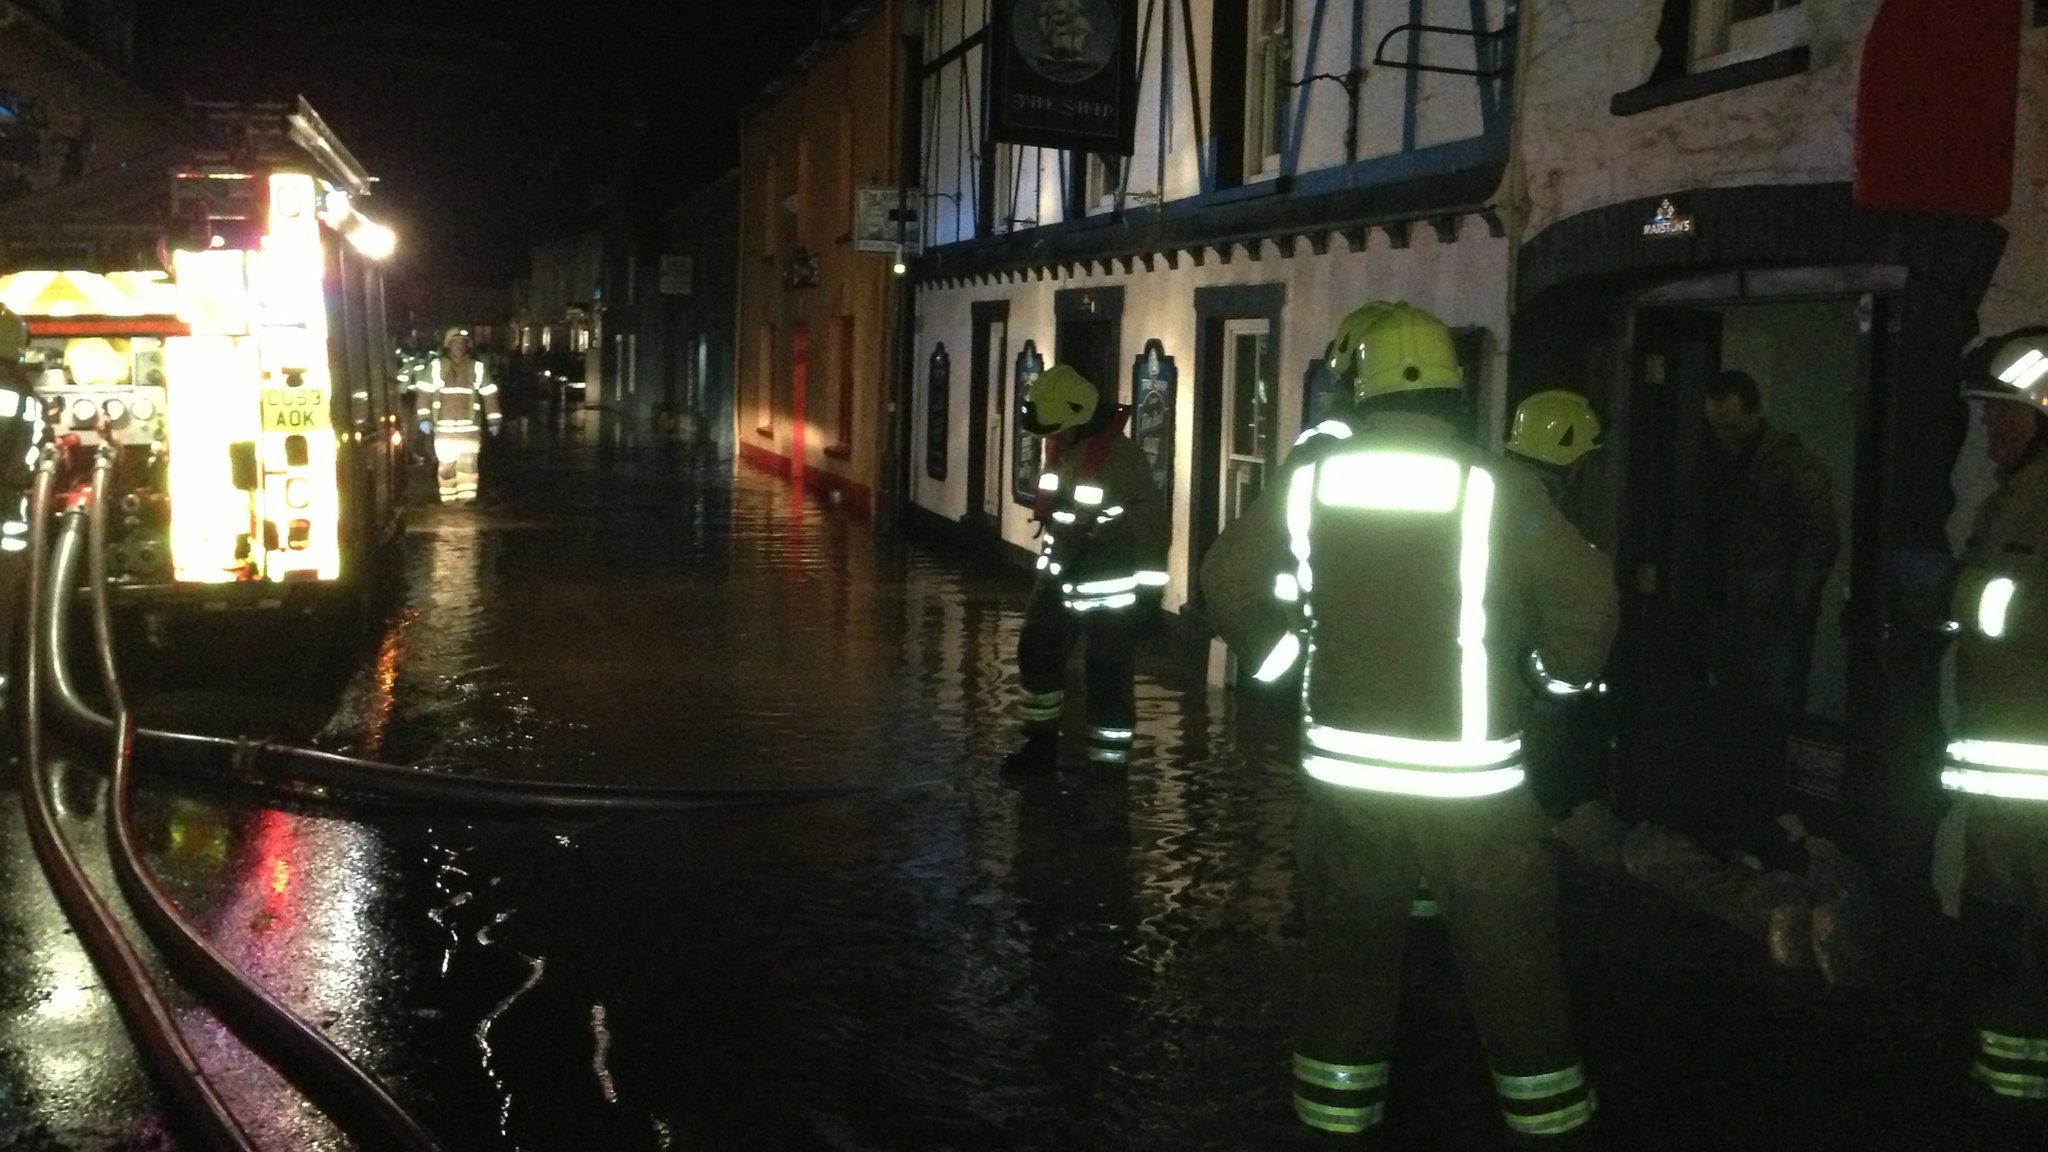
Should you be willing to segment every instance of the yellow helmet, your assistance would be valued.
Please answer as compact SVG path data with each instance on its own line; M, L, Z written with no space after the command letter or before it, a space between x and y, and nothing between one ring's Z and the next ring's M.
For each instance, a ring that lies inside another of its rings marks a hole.
M1527 398L1517 407L1505 446L1507 450L1530 459L1558 466L1570 465L1599 446L1602 429L1600 420L1584 396L1568 390L1555 389L1537 393Z
M1025 392L1023 417L1027 430L1039 435L1053 435L1070 429L1084 427L1092 422L1100 405L1100 392L1096 385L1071 366L1061 364L1047 369L1032 381Z
M1356 397L1362 400L1396 393L1437 389L1462 390L1465 382L1448 328L1435 315L1401 302L1373 301L1345 316L1326 352L1330 369L1341 380L1350 379Z
M2026 404L2038 412L2048 412L2048 329L2027 329L1988 343L1971 358L1975 359L1985 351L1991 351L1983 379L1972 381L1965 389L1964 398L2012 401Z
M443 350L459 338L467 341L471 341L471 334L466 328L458 327L452 327L445 330L441 343Z
M28 341L28 328L24 319L4 306L0 306L0 363L10 364L19 362L27 349Z

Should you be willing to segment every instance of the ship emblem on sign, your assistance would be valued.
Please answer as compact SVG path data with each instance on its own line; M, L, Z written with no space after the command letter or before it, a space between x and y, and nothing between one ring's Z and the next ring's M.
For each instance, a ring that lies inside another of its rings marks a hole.
M1672 201L1664 199L1650 222L1643 227L1644 236L1661 237L1683 236L1692 234L1695 229L1694 216L1680 213Z
M1118 14L1109 0L1020 0L1013 9L1012 34L1018 53L1033 70L1049 81L1065 84L1082 83L1103 70L1115 56L1119 32Z

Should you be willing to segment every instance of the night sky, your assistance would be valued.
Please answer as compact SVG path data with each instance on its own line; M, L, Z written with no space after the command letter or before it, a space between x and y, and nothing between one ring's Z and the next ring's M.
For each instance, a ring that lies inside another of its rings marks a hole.
M817 34L822 0L661 0L548 3L537 0L324 0L178 0L138 6L137 57L144 80L166 93L228 99L307 97L382 184L369 213L392 223L402 236L399 278L434 277L465 284L504 284L525 274L529 243L565 231L588 210L593 188L615 182L659 203L671 203L733 166L740 109Z

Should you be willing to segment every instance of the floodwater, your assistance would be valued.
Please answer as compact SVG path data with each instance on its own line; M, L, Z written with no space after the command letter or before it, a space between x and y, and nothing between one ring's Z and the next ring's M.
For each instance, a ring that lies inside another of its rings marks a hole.
M1229 1150L1279 1147L1295 1135L1286 1074L1300 945L1290 838L1299 793L1284 720L1208 692L1191 651L1164 633L1140 665L1138 751L1128 775L1086 766L1074 742L1058 775L1020 780L1003 775L1023 576L931 546L894 544L779 479L658 457L604 462L564 447L528 446L494 459L482 505L421 510L407 538L403 589L381 631L322 676L318 659L225 696L186 672L155 677L149 706L199 725L275 731L456 774L663 785L735 802L680 814L488 821L274 810L155 784L141 796L143 829L169 889L224 951L379 1073L450 1150ZM1566 933L1587 1053L1617 1147L1671 1149L1965 1146L1962 1035L1946 999L1909 988L1845 996L1767 967L1752 943L1627 887L1578 875L1569 882ZM12 804L0 835L0 1149L159 1149L179 1146L98 982L38 879ZM1393 1093L1394 1135L1404 1147L1466 1149L1501 1145L1488 1079L1439 929L1416 939ZM348 1143L182 998L187 1034L268 1147L341 1148ZM59 774L68 827L94 858L105 786L77 759Z

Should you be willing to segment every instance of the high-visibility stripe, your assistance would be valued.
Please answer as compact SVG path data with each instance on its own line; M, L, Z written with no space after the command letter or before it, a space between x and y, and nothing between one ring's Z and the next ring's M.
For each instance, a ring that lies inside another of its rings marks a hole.
M1316 494L1318 502L1329 506L1384 511L1448 513L1458 506L1461 476L1458 463L1448 458L1412 452L1372 451L1336 456L1321 462Z
M1312 593L1313 580L1310 562L1310 530L1313 518L1313 506L1317 466L1312 465L1296 471L1290 481L1286 517L1292 550L1297 564L1296 577L1303 594Z
M1059 523L1070 524L1077 521L1077 517L1075 513L1065 510L1057 510L1052 513L1052 518Z
M2048 772L2048 745L2018 742L1967 739L1950 742L1947 749L1949 758L1959 763L2012 770Z
M1498 766L1517 759L1521 752L1522 741L1519 735L1495 740L1431 740L1366 733L1324 725L1310 725L1305 734L1310 744L1320 750L1338 755L1399 765L1451 769L1472 769Z
M1041 474L1038 483L1038 490L1046 492L1053 492L1058 490L1060 483L1058 475L1051 472Z
M1335 785L1362 790L1442 798L1474 798L1499 794L1520 786L1527 777L1522 767L1516 766L1479 770L1445 770L1362 763L1311 755L1303 759L1303 769L1313 778Z
M2048 1100L2048 1074L2004 1071L1993 1069L1980 1060L1973 1063L1972 1076L1998 1094L2011 1098L2035 1100Z
M1027 694L1018 700L1015 706L1016 711L1020 718L1027 720L1040 720L1057 719L1063 709L1065 692L1061 690L1042 694Z
M2001 382L2011 385L2020 392L2024 392L2048 373L2048 357L2039 349L2032 349L2009 367L1999 377Z
M1980 595L1978 610L1978 629L1986 638L2000 639L2006 631L2008 610L2016 588L2015 582L2009 577L1998 577L1988 582Z
M1493 478L1483 469L1473 468L1467 480L1461 524L1460 576L1461 592L1459 643L1461 651L1461 667L1464 741L1468 744L1485 740L1490 723L1490 659L1486 648L1487 622L1485 603L1490 564L1490 539L1495 490Z
M1978 795L2008 799L2048 801L2048 776L2024 772L1974 769L1968 768L1950 768L1941 773L1941 783L1946 789Z
M1094 762L1105 763L1127 763L1129 758L1129 749L1090 744L1087 754L1088 759Z
M1137 600L1135 593L1125 593L1105 597L1067 600L1066 606L1069 610L1080 612L1099 610L1115 610L1133 606Z
M1385 1086L1388 1081L1391 1064L1383 1061L1371 1064L1343 1064L1320 1061L1297 1052L1292 1055L1292 1068L1295 1078L1305 1083L1328 1089L1344 1091L1364 1091Z
M1989 1030L1979 1030L1979 1049L1987 1055L2004 1059L2048 1062L2048 1040L2009 1035Z
M1342 1107L1323 1104L1295 1094L1294 1104L1298 1118L1306 1125L1324 1131L1340 1134L1360 1134L1384 1122L1385 1104L1380 1102L1360 1107Z
M1349 426L1338 420L1325 420L1306 430L1295 440L1295 446L1299 447L1317 436L1326 436L1340 440L1350 438L1352 431Z
M1418 896L1412 900L1410 914L1411 918L1418 919L1433 919L1441 916L1441 906L1434 898Z
M1041 554L1036 560L1035 565L1037 569L1042 570L1046 569L1050 563L1050 556L1047 554Z
M1269 683L1286 673L1298 660L1301 649L1301 641L1295 633L1288 633L1281 638L1263 660L1254 675L1255 680L1264 683Z
M1105 494L1101 488L1093 485L1081 484L1075 487L1073 495L1076 502L1083 505L1092 507L1101 505Z
M1298 581L1292 573L1280 573L1275 577L1274 597L1280 601L1290 603L1298 602L1301 597L1300 586Z
M1155 570L1139 570L1133 577L1140 586L1163 588L1169 583L1169 576L1167 572Z
M1130 742L1135 738L1135 731L1129 728L1109 727L1093 727L1090 732L1091 738L1104 741L1115 741Z
M1073 586L1069 590L1085 595L1104 595L1135 590L1139 586L1136 577L1126 577L1083 583Z
M1590 1091L1584 1099L1554 1111L1533 1115L1502 1111L1509 1128L1520 1134L1538 1136L1560 1135L1582 1127L1591 1119L1597 1108L1596 1098Z
M1582 1088L1586 1083L1582 1065L1574 1065L1567 1068L1547 1073L1528 1075L1505 1075L1496 1072L1493 1077L1497 1093L1504 1098L1517 1101L1540 1100Z

